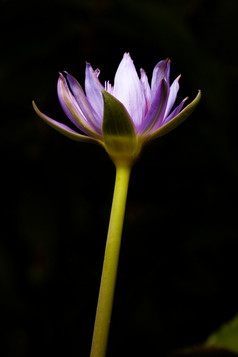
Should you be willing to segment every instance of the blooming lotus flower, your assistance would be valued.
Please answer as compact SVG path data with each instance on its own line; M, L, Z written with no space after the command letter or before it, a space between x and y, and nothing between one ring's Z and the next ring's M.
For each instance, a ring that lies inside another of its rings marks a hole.
M53 119L42 113L33 102L34 109L39 116L52 127L69 138L77 141L94 142L103 146L111 157L114 163L123 162L133 163L137 158L143 146L149 141L167 133L176 127L190 115L200 100L201 95L200 90L195 99L183 109L184 104L188 98L183 99L174 109L174 106L179 88L179 75L170 86L170 59L160 61L154 68L150 86L145 71L141 69L139 78L132 60L129 54L125 53L123 58L119 65L114 78L114 86L108 80L104 86L100 83L99 78L100 71L98 69L94 71L90 64L86 63L85 92L75 78L66 72L60 73L57 88L60 103L65 113L73 125L72 128Z

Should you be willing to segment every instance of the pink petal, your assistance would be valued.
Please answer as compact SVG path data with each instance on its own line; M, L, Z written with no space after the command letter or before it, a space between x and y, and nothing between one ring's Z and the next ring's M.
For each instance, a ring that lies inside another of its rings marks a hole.
M119 65L115 76L114 85L113 95L124 105L131 117L136 127L140 125L144 116L146 106L146 102L143 89L134 65L132 60L129 54L125 53L123 58Z

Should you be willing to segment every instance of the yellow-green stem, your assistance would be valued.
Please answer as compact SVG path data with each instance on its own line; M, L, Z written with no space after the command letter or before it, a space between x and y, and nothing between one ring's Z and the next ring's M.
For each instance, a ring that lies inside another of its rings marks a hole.
M125 210L131 167L122 165L116 165L116 176L113 199L110 218L103 267L96 314L90 357L105 357L106 352L113 302L115 286L121 241L121 238L123 225Z

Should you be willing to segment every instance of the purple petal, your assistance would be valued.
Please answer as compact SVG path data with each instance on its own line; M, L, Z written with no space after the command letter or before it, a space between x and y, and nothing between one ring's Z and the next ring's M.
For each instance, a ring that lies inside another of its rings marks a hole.
M175 117L182 109L185 102L188 98L187 96L173 111L169 116L165 117L164 122L163 120L163 125L167 123Z
M61 73L59 78L57 86L58 96L60 103L64 111L67 116L76 127L82 131L83 131L83 127L79 124L78 117L77 120L76 120L67 108L67 107L64 100L64 96L63 92L65 91L65 85L61 83L63 82L61 81L66 81ZM83 113L81 113L81 115L86 122L86 119Z
M159 84L164 77L168 84L169 86L170 67L170 61L169 59L165 59L167 60L160 61L155 67L152 74L151 89L151 97L153 101L153 99L157 91Z
M131 117L136 127L140 125L144 116L146 106L146 102L143 89L134 65L132 60L129 54L125 53L123 58L119 65L115 76L114 85L113 95L124 105Z
M61 73L59 78L57 87L59 100L62 107L65 113L72 122L81 130L85 133L93 136L97 136L101 134L100 128L97 127L94 118L91 108L83 91L79 83L73 77L66 73L65 72L65 77Z
M168 87L167 83L165 79L162 79L157 89L156 96L155 94L154 99L152 102L149 110L142 124L139 129L139 133L147 134L149 130L150 131L156 129L157 127L161 125L162 119L163 119L166 107L168 95Z
M99 80L98 81L99 70L95 71L94 71L89 63L86 63L85 84L85 89L87 98L93 109L98 125L102 126L103 116L103 100L101 90L104 89Z
M100 142L97 139L80 134L68 127L68 126L56 121L53 119L49 117L40 111L34 102L33 101L33 105L34 109L40 118L44 120L47 124L62 134L70 138L71 139L78 141L96 142Z
M176 100L177 95L179 88L179 82L180 76L178 76L174 81L171 86L170 89L169 93L168 100L164 117L165 119L170 112Z
M72 76L66 72L64 72L62 76L66 79L65 83L75 99L77 103L85 118L94 125L95 123L94 117L92 113L92 109L79 82Z
M151 140L152 140L168 133L179 125L190 116L198 104L201 98L201 91L199 90L197 95L194 100L190 103L183 109L182 108L182 107L184 103L187 98L185 98L173 112L166 119L166 123L162 123L164 124L156 130L149 133L151 135L149 135L144 139Z
M146 113L145 113L146 115L148 111L150 106L151 98L151 91L150 86L148 82L148 78L144 70L142 69L140 70L141 74L141 80L142 88L143 88L146 101Z
M105 83L105 87L104 87L107 92L112 95L113 95L113 87L110 82L111 81L106 81Z

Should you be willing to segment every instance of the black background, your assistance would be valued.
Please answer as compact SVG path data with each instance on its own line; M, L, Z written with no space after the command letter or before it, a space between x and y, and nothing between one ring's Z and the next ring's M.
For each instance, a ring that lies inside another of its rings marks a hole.
M85 61L89 61L93 67L101 69L100 80L113 80L115 72L124 52L129 51L137 68L144 67L150 79L153 68L159 60L171 57L171 80L181 73L179 101L188 95L192 101L198 89L202 89L202 100L193 115L175 131L151 144L142 154L132 173L124 229L118 278L108 351L108 356L163 356L175 349L203 342L211 332L238 312L237 273L237 202L238 196L237 113L237 0L169 0L163 1L143 0L95 0L11 1L1 0L0 96L1 100L1 180L0 298L1 356L83 356L89 356L90 346L115 174L113 165L103 150L97 146L73 142L51 129L35 115L30 102L34 99L42 111L60 121L68 122L57 100L56 85L59 71L66 70L84 84Z

